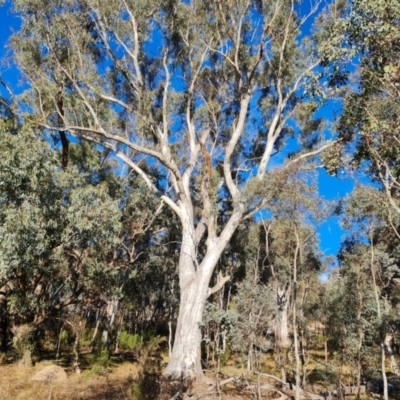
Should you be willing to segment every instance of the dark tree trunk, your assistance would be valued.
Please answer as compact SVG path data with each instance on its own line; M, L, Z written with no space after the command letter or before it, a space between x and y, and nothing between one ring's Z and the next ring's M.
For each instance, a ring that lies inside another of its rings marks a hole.
M6 291L5 287L4 287L0 289L0 352L4 353L7 349L7 343L8 339L7 334L8 323L7 316L7 302Z

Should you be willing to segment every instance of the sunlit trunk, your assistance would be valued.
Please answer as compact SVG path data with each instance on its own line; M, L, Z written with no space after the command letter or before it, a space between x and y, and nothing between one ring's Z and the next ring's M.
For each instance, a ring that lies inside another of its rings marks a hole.
M208 286L208 281L201 280L198 282L194 280L181 287L180 300L180 306L172 353L165 375L172 378L191 377L202 375L201 358L201 331L200 326L207 296Z
M384 341L386 349L387 349L390 359L391 363L392 371L396 376L399 376L399 369L396 361L394 355L391 343L393 338L392 337L391 335L387 334Z
M182 242L179 263L180 304L177 323L170 360L164 374L167 378L192 378L202 376L201 359L201 324L206 301L210 293L209 285L213 271L223 251L239 224L242 213L235 213L219 236L207 245L207 253L200 264L197 263L197 248L191 223L188 219L182 218Z
M90 352L93 352L93 350L95 343L101 320L101 311L99 307L96 312L96 323L95 327L90 344Z
M286 286L282 289L278 289L277 294L278 316L276 320L276 332L277 340L281 346L285 348L289 346L290 344L288 332L288 307L289 303L288 298L288 290Z
M295 231L297 242L297 244L294 256L293 269L293 319L292 321L293 325L292 330L293 328L293 337L295 357L295 381L296 385L295 392L295 400L300 400L300 360L298 339L297 328L297 311L296 307L297 293L297 259L300 248L300 243L298 235L296 229Z
M183 229L182 243L179 266L180 304L173 346L169 363L164 373L168 378L177 379L202 375L201 358L201 331L200 326L207 297L210 277L206 276L204 267L199 271L195 258L195 244L193 234L189 222ZM214 266L206 266L209 268Z
M386 365L385 346L383 340L380 345L381 349L382 374L383 382L383 396L384 400L388 400L388 384L386 372Z

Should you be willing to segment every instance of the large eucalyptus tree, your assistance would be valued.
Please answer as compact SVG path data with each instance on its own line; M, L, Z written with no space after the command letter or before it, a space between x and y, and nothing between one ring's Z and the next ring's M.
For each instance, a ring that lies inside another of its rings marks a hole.
M323 94L317 85L323 77L324 54L330 47L330 31L342 9L335 3L324 13L318 0L304 3L291 0L229 0L223 1L135 0L15 0L14 5L21 18L21 29L11 39L15 60L31 88L20 98L21 112L27 121L61 137L66 157L69 135L86 139L112 151L115 157L144 180L149 190L177 214L182 230L179 262L180 306L172 354L165 375L172 377L202 375L200 350L201 334L199 327L207 297L221 288L230 277L222 278L214 288L209 287L214 268L239 224L267 206L275 191L284 191L286 172L319 154L332 145L324 137L319 120L314 118ZM315 25L315 34L310 34L310 22ZM278 153L276 167L271 162ZM297 143L288 140L295 136Z

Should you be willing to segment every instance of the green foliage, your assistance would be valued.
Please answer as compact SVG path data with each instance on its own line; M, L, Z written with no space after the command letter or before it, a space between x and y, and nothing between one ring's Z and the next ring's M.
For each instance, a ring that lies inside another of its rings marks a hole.
M86 357L85 362L90 368L84 370L82 374L83 378L90 379L94 375L102 374L106 373L110 373L113 365L113 361L111 360L110 355L107 350L102 349L98 354L92 355L90 357Z
M67 330L62 330L59 335L60 347L62 347L67 346L70 340L70 338Z
M122 351L123 350L138 351L143 345L148 343L151 339L146 338L141 335L135 334L130 334L126 331L122 331L119 337L119 345Z
M80 294L101 291L105 295L111 288L109 282L116 274L109 261L118 243L121 226L120 200L114 200L109 196L107 183L92 184L88 182L86 174L80 174L73 166L66 172L60 171L57 154L48 144L40 140L28 129L23 129L16 136L4 131L0 137L0 148L4 156L0 161L0 239L0 285L9 284L12 289L8 292L8 306L11 319L17 318L19 324L25 322L42 321L71 302L76 303Z
M233 309L223 310L216 304L211 302L207 302L201 327L203 331L203 343L208 346L210 346L215 356L219 358L224 364L228 361L230 354L228 347L232 346L237 348L236 341L240 340L240 332L238 329L238 313ZM228 344L224 350L221 346L221 340Z
M228 365L227 364L230 359L232 353L231 348L230 346L226 346L225 351L221 351L219 354L219 359L222 366Z
M112 362L109 355L108 351L104 350L102 350L100 354L96 359L96 367L103 368L103 369L108 368L112 365Z
M344 112L341 117L338 125L340 134L343 141L355 145L356 150L353 154L353 167L360 167L368 173L373 179L381 182L391 205L398 214L399 210L393 200L398 198L399 158L399 118L400 103L399 99L400 71L399 67L400 53L400 30L398 22L400 17L400 11L396 0L380 1L355 0L350 2L349 14L346 20L344 42L354 50L359 63L355 78L356 82L348 92L344 104Z

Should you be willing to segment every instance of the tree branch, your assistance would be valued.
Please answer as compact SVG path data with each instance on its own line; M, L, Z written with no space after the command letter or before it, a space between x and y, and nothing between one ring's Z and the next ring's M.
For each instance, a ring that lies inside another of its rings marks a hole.
M213 287L208 289L207 298L214 294L220 290L222 289L226 282L227 282L232 278L228 275L224 277L223 278L221 273L218 277L218 281L216 285Z

